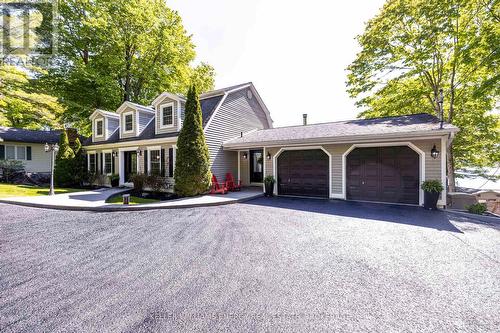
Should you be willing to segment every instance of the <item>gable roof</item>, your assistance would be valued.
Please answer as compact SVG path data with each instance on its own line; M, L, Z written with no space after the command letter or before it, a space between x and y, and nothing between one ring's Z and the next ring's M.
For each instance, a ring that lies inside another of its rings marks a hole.
M360 137L367 138L381 136L392 137L423 134L428 135L436 134L441 135L445 133L454 132L458 131L458 128L448 123L444 123L443 129L440 129L439 119L432 115L426 113L401 116L332 122L315 124L273 128L255 131L234 139L224 142L224 147L229 148L247 147L258 145L303 143L324 142L340 142L355 139Z
M19 142L30 143L51 143L51 144L59 142L60 130L52 130L48 131L38 130L30 130L18 128L6 127L0 127L0 143L3 141Z
M136 103L131 102L129 101L124 101L116 111L116 114L120 114L122 112L128 107L132 108L137 111L143 111L149 113L153 113L155 112L153 107L151 106L146 106Z
M99 109L96 109L89 118L92 119L99 115L99 114L104 116L108 116L109 117L118 119L119 117L119 115L117 113L113 112L111 112Z

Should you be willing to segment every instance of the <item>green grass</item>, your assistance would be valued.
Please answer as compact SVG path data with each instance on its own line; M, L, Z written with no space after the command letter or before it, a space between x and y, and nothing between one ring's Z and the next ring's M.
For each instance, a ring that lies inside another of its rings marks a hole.
M159 202L159 200L153 199L149 199L132 196L130 196L130 204L141 204L150 203ZM106 199L106 203L110 203L121 204L123 201L121 194L120 196L116 196L112 197L107 200Z
M49 187L43 187L24 185L5 184L1 183L0 186L0 198L8 197L27 196L31 196L48 195L49 191ZM81 189L67 188L56 188L55 191L56 194L69 193L74 192L85 191Z

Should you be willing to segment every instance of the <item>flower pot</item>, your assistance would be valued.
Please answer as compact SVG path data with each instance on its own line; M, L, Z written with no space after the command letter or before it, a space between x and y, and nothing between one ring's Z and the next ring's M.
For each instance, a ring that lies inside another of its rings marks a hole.
M119 185L119 179L111 179L111 186L114 187L118 187Z
M436 210L437 208L437 202L439 198L440 192L432 192L424 191L424 208L427 209L432 210Z
M274 182L266 182L265 185L265 196L269 197L273 196Z

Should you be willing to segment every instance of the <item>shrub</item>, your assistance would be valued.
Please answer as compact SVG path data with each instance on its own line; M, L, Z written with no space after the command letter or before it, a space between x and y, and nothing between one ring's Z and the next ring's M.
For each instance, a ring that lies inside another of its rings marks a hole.
M10 182L12 181L14 176L18 174L24 173L24 165L22 161L16 160L12 160L6 159L8 160L0 160L0 171L2 175L3 180L6 182Z
M163 191L166 187L166 183L164 178L158 175L149 175L151 176L147 176L145 184L151 191L155 193L159 193Z
M264 178L264 183L275 183L275 178L271 175L269 175Z
M476 203L466 207L467 209L470 213L482 215L483 214L487 211L487 207L485 203Z
M98 174L95 177L95 181L97 185L102 187L102 186L106 185L107 176L106 175Z
M143 192L147 179L148 176L144 174L135 174L131 176L131 181L133 182L134 190L137 193L139 193Z
M75 181L74 163L75 155L73 150L70 146L67 134L64 129L61 133L59 143L59 150L56 157L56 162L54 172L54 179L57 185L62 186L70 186L74 185Z
M436 180L427 180L423 182L421 186L421 189L427 192L440 192L444 189L440 181Z
M209 161L209 153L203 130L201 108L195 86L192 86L189 90L186 102L185 111L185 117L182 128L177 141L177 157L175 167L175 192L181 196L195 196L206 192L210 188L211 175Z

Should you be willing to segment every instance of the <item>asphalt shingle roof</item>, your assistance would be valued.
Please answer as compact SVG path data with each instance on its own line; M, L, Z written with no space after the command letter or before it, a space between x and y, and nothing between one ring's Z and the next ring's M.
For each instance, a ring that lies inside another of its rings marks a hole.
M0 142L5 141L19 142L34 143L55 143L59 142L59 138L61 131L57 130L46 131L40 130L30 130L18 128L4 127L0 127Z
M446 132L459 130L458 128L448 123L444 123L443 129L439 129L439 119L433 115L422 113L412 115L367 119L363 119L325 123L275 128L255 131L234 139L225 142L223 146L228 147L245 144L250 144L274 142L288 142L298 140L305 140L341 138L346 138L365 135L377 135L405 133L428 131L431 132L446 131Z

